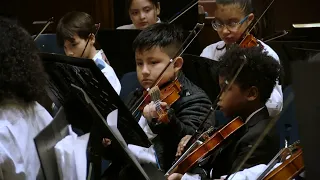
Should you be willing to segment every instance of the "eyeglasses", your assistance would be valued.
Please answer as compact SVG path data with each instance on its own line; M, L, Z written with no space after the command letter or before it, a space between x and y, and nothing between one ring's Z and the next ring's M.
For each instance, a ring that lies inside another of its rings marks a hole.
M249 15L247 15L247 16L243 18L243 19L238 22L230 22L226 24L224 24L215 19L211 22L212 26L214 30L218 31L222 30L225 25L227 29L231 31L237 30L237 28L241 25L248 19Z

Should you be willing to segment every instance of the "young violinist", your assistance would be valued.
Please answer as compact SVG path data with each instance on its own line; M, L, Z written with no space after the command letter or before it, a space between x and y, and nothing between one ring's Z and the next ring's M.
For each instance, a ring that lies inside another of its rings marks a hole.
M116 29L140 29L140 30L144 29L149 26L156 23L160 23L161 22L159 17L158 17L160 13L160 4L159 0L127 0L128 10L129 15L132 22L132 24L120 26Z
M46 76L35 44L29 33L15 22L4 18L0 17L0 35L1 39L0 44L0 68L1 72L0 77L0 163L0 179L13 179L17 180L34 179L42 179L41 174L41 168L39 159L34 141L35 136L42 130L52 121L52 117L44 107L40 105L37 101L45 97Z
M230 45L235 43L242 39L241 35L246 31L249 24L253 21L255 17L253 11L251 0L216 0L216 8L214 13L215 17L212 22L212 26L214 30L216 30L218 34L222 41L217 42L206 47L202 52L200 56L206 57L210 59L217 60L229 49ZM266 103L268 110L270 115L273 116L279 113L282 109L283 99L283 95L281 86L277 83L270 97ZM279 58L275 51L270 47L266 44L259 40L258 41L259 47L269 55L273 57L276 61L280 63Z
M198 87L185 77L181 70L183 63L183 58L179 56L175 57L182 45L183 39L183 34L180 29L171 24L165 23L157 23L147 28L140 33L133 42L133 46L135 53L137 77L140 84L141 88L130 94L127 99L127 106L131 110L139 97L140 98L143 92L152 86L155 82L163 69L167 66L171 59L175 60L166 68L160 81L157 85L160 90L170 84L177 79L181 86L180 97L169 108L167 102L161 102L161 108L167 111L168 123L162 123L156 109L156 104L152 101L144 107L142 111L137 111L134 116L153 144L152 151L156 151L152 155L153 159L157 159L161 169L167 170L172 164L175 158L176 149L181 138L188 134L194 133L201 121L209 111L211 104L210 100L203 90Z
M95 35L98 30L94 22L92 17L88 14L84 12L73 11L66 14L59 20L56 31L57 41L59 46L64 47L64 51L67 56L83 58L93 59L96 64L108 80L108 81L119 95L121 89L121 85L119 80L102 49L98 50L96 49L95 44L96 40Z
M192 175L195 179L216 178L232 173L242 161L270 122L270 117L265 104L270 96L275 85L282 72L281 67L278 62L275 61L273 57L269 56L261 51L259 47L247 48L232 47L221 58L219 64L219 81L221 88L226 85L229 84L235 73L235 70L239 68L243 61L244 55L247 62L245 63L243 68L228 91L223 92L219 100L218 105L226 117L240 117L245 124L243 128L235 134L232 138L228 140L229 143L222 149L218 151L216 156L202 166L203 170L197 172L206 172L203 174L199 173ZM274 126L262 141L254 152L244 164L241 170L261 164L266 164L276 155L279 150L280 139ZM190 140L190 135L184 137L180 142L177 151L177 155L180 156L186 144ZM169 178L170 180L179 179L186 179L191 176L190 173L183 174L173 173Z

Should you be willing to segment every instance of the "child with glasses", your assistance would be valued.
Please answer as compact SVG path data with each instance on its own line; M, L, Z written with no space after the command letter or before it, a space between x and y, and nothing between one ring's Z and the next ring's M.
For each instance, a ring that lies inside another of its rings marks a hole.
M212 59L218 61L221 56L229 49L230 45L236 43L241 37L243 33L254 19L255 17L253 11L251 0L216 0L215 18L212 22L213 29L217 31L218 34L222 41L217 42L206 47L203 51L200 56ZM283 95L281 86L277 83L269 99L266 104L269 112L270 116L274 116L279 113L282 109L283 99ZM262 50L266 52L276 60L280 63L279 58L275 51L270 47L266 44L259 40L258 39L258 43Z

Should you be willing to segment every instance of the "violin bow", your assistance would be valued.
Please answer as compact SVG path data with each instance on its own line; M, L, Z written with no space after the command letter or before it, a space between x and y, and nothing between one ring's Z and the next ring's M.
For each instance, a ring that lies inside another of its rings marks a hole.
M53 17L51 17L46 23L46 24L42 29L36 36L34 39L35 42L38 38L48 26L52 23L53 23Z
M150 89L157 85L161 80L165 71L166 71L168 67L176 61L176 57L177 57L181 56L184 52L190 45L193 41L198 35L200 33L204 26L204 23L197 23L194 28L189 34L188 36L182 44L178 51L176 53L170 60L169 62L161 72L158 77L156 81L152 84L150 88L146 89L149 93ZM131 113L133 114L137 113L136 112L148 96L146 95L144 98L143 94L136 102L133 106L133 108L136 107L134 111Z
M90 34L92 33L90 33L87 41L83 51L80 57L83 57L83 55L85 51L90 39ZM100 28L100 23L96 24L95 23L96 30L95 35L94 33L95 38Z
M170 18L169 23L170 24L172 23L181 16L192 8L196 5L198 4L198 0L194 0L191 2L182 9L186 9L181 13L179 13ZM175 16L177 17L174 17Z
M257 20L253 25L253 23L252 21L246 29L241 36L241 37L245 37L245 34L249 34L254 28L258 23L267 11L271 6L273 4L274 0L272 0L264 11ZM239 44L241 44L245 38L243 38L240 42Z

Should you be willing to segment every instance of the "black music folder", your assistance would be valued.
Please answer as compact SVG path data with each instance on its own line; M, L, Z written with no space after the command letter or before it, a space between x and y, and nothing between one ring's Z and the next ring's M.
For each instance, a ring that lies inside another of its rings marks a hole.
M82 88L97 108L99 113L106 119L109 113L118 108L118 128L125 140L127 144L133 144L145 147L150 147L151 143L146 135L123 102L100 70L96 65L93 60L89 59L68 57L69 56L47 53L40 53L46 73L48 74L49 83L47 90L49 96L55 104L55 105L59 107L63 106L66 111L68 121L74 127L81 130L85 133L90 132L92 123L90 120L90 116L88 117L84 114L87 110L78 99L71 84L76 86Z
M319 61L310 63L310 62L297 61L293 63L291 67L292 73L292 85L295 96L296 115L298 123L299 131L300 138L303 149L303 155L305 166L306 175L306 179L318 179L320 175L319 167L320 157L320 140L319 142L320 136L319 132L320 122L320 85L319 81L320 73L320 58Z

